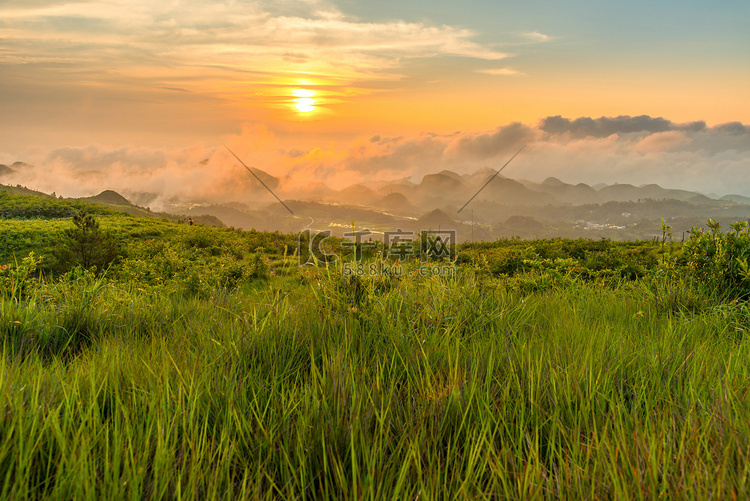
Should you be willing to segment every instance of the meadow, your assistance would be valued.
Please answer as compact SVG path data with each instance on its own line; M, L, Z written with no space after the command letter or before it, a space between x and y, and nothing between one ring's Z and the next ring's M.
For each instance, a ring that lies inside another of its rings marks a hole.
M0 334L3 340L0 362L0 498L153 499L643 499L746 498L750 465L750 308L746 300L750 292L750 232L740 223L725 231L713 220L684 243L670 242L668 225L660 242L512 239L458 246L450 259L427 261L428 267L452 273L422 273L425 261L408 259L397 274L346 274L341 264L355 259L350 246L337 263L300 267L296 235L203 227L137 217L82 204L71 211L89 211L118 252L115 261L85 268L61 248L74 248L71 214L33 214L33 199L6 195L0 201L15 208L0 223ZM379 245L363 256L366 263L389 263L386 249Z

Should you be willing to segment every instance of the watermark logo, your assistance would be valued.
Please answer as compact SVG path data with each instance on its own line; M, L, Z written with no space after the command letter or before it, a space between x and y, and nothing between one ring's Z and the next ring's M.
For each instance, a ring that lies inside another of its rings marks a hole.
M416 268L408 268L400 262L379 261L370 263L360 262L343 262L341 268L342 274L345 276L395 277L416 276L454 278L458 276L458 269L454 264L450 263L446 264L421 262Z
M341 246L346 249L351 249L354 257L354 261L358 262L362 260L363 256L368 254L377 249L377 242L373 241L372 238L373 233L368 229L344 233L344 237L352 240L346 240L341 243ZM368 237L368 241L364 239Z
M419 254L415 248L414 237L414 232L404 231L398 228L397 230L384 232L384 246L387 250L387 257L391 259L396 259L400 261L404 261L413 258Z
M300 265L340 265L345 275L368 276L399 276L418 273L423 276L456 276L456 271L452 261L456 254L457 230L433 230L407 231L400 229L384 231L382 240L372 238L375 233L367 229L344 233L344 240L331 238L332 234L331 230L319 231L304 230L298 237L298 253ZM416 271L411 267L408 272L404 266L406 261L418 261L418 267Z
M455 252L455 246L457 242L457 230L424 230L417 232L398 230L384 232L383 243L389 259L395 259L402 261L418 257L421 261L432 260L453 259Z
M434 260L452 259L454 257L457 233L456 230L430 230L421 232L421 238L422 250L421 257Z
M336 247L325 242L331 236L332 232L328 230L316 232L306 229L298 235L298 246L297 253L299 261L299 265L314 265L334 263L340 258L334 251Z

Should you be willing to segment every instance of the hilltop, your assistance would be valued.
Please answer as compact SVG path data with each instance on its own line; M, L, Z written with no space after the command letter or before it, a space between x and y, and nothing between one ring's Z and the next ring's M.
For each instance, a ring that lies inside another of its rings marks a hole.
M10 194L17 195L26 195L38 197L43 198L56 198L55 196L34 190L28 188L24 186L18 185L12 186L8 186L0 184L0 191L4 191Z

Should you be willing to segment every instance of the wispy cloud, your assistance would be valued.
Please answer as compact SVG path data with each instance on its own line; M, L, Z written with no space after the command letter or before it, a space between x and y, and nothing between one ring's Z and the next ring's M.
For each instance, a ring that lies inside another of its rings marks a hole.
M535 42L541 43L542 42L546 42L552 40L552 37L544 34L537 31L527 32L522 34L524 38L530 41Z
M156 3L145 0L124 0L116 2L3 2L0 6L0 64L23 66L25 71L55 74L60 80L73 83L93 81L106 85L125 85L144 88L178 88L244 102L248 84L283 85L300 76L329 85L329 94L343 96L342 87L398 79L401 66L409 59L448 55L484 61L494 61L508 57L507 53L474 41L476 33L465 28L403 21L367 22L344 14L333 3L311 0L286 0L278 2L210 2L206 0ZM247 74L245 78L228 78L227 71Z
M495 68L493 69L481 69L476 72L495 76L523 76L527 74L516 69L510 68Z

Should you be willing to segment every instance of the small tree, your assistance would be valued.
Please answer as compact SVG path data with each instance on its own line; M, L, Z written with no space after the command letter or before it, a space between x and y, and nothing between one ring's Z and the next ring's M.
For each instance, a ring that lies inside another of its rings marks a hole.
M64 231L64 241L58 253L58 260L64 269L69 269L79 265L86 269L95 267L97 272L101 272L118 257L118 249L115 241L109 233L105 233L100 229L99 224L93 217L84 210L80 210L72 219L75 227Z

